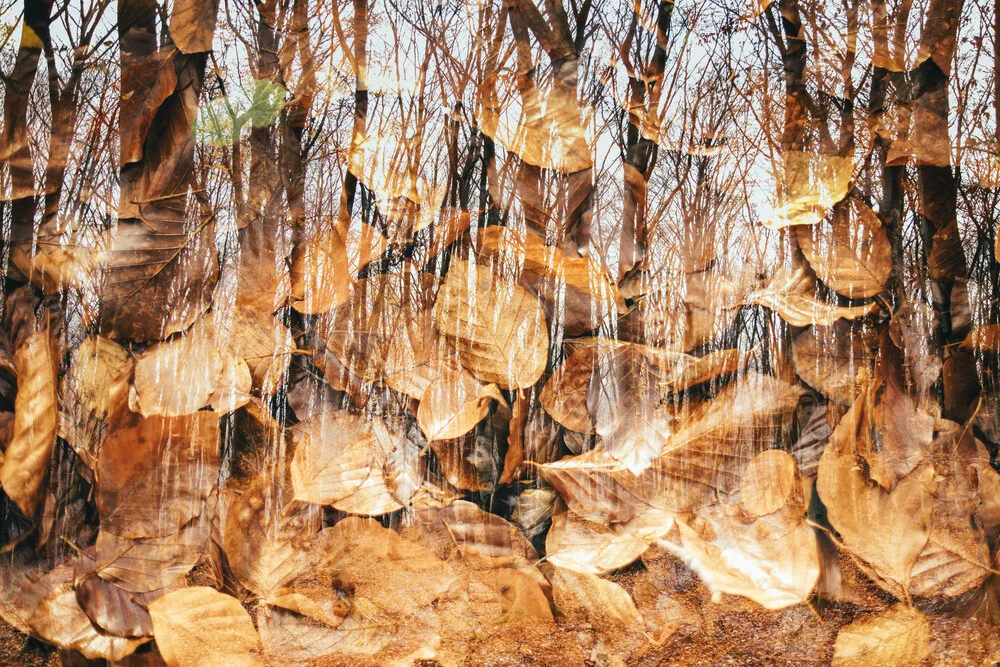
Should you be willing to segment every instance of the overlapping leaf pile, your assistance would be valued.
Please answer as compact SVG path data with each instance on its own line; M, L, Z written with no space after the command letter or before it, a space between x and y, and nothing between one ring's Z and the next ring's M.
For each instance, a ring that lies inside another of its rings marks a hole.
M577 36L561 3L513 2L489 16L470 136L490 148L459 167L459 103L448 125L450 184L430 184L419 169L427 110L419 94L382 128L368 127L368 2L354 2L349 63L355 87L352 133L329 139L344 171L337 202L306 219L305 123L318 90L303 2L288 5L294 29L277 30L272 2L255 7L264 39L251 86L226 90L212 52L216 3L180 0L119 27L122 95L114 220L88 236L53 214L11 242L0 339L1 618L20 632L90 660L170 665L477 664L494 648L550 647L564 664L619 664L642 657L705 620L690 590L719 605L763 615L790 608L877 602L881 613L838 616L834 664L921 664L931 652L930 610L990 610L1000 573L1000 476L991 464L1000 449L1000 329L971 312L965 275L949 271L949 230L929 230L931 299L917 300L899 282L901 249L863 189L855 158L782 139L776 204L763 221L779 240L759 253L776 261L731 261L711 225L688 225L670 249L638 227L657 150L671 141L659 120L669 2L658 5L655 55L624 107L632 145L624 159L625 227L613 242L590 233L597 194L593 113L578 82L589 2L573 7ZM950 164L922 127L892 136L884 166ZM710 138L694 141L671 156L712 158L720 151ZM214 149L232 179L224 188L205 173ZM517 69L498 65L509 20ZM469 203L468 183L481 171L481 210ZM531 37L548 57L548 71L536 72ZM689 582L661 587L665 569ZM212 99L201 88L210 75L220 78ZM336 14L338 49L349 45ZM500 91L501 74L518 84Z

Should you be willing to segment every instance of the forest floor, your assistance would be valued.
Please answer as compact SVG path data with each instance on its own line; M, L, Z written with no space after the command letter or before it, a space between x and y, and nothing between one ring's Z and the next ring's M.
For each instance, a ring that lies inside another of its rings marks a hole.
M474 641L463 647L464 656L458 664L503 667L547 665L585 665L589 667L680 665L830 665L840 628L858 619L879 614L897 603L865 580L849 561L842 562L843 580L842 595L852 601L823 602L821 609L800 605L780 610L767 610L743 598L726 595L714 602L706 585L680 561L665 553L609 577L628 591L647 621L652 617L660 629L660 636L608 642L609 633L599 633L587 623L576 623L557 617L556 631L533 632L530 627L499 624L494 628L483 628ZM1000 631L995 583L960 604L938 609L919 606L929 619L931 631L930 654L924 665L990 667L1000 666ZM0 665L61 666L99 665L26 636L0 620ZM359 667L381 663L346 656L310 663L318 667ZM163 665L156 654L139 652L119 665ZM443 663L434 660L414 660L413 667L435 667Z

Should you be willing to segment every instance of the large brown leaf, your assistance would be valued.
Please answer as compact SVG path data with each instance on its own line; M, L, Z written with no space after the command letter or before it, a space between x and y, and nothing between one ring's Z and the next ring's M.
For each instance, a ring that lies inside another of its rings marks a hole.
M277 477L262 476L254 479L246 489L234 497L226 515L223 547L230 570L240 583L262 600L270 600L308 565L308 547L313 536L320 531L322 515L316 506L294 500Z
M874 296L882 291L892 267L891 248L885 231L877 215L863 202L855 197L849 197L835 206L831 216L813 226L795 226L795 237L801 250L819 279L837 292L850 298L865 298Z
M533 84L521 90L519 99L509 96L503 105L481 107L483 116L480 120L484 133L492 137L507 150L518 155L525 163L564 173L573 173L588 169L593 165L591 149L586 139L582 110L577 100L576 91L555 77L549 88L541 89Z
M587 391L587 407L596 431L603 439L606 451L633 473L640 474L659 455L674 429L673 416L661 400L665 397L665 389L674 375L676 366L683 362L685 355L669 353L647 346L631 343L600 343L597 347Z
M171 52L166 49L147 58L135 59L131 62L125 62L122 71L122 103L120 119L121 166L141 160L143 155L143 145L155 115L165 100L175 91L177 80L174 63Z
M14 401L14 415L13 434L0 467L0 487L27 517L32 517L45 492L51 458L56 439L57 407L56 375L58 363L54 356L52 337L46 328L30 334L14 353L14 366L17 371L19 388Z
M805 602L819 579L820 567L818 547L814 531L805 521L804 514L800 511L797 516L778 514L751 520L737 508L719 504L700 512L705 521L700 530L679 522L680 545L672 547L701 577L715 594L726 593L744 596L771 610Z
M483 384L463 368L445 372L430 384L421 399L417 414L420 427L428 440L446 440L458 438L469 432L483 419L488 415L491 402L495 400L506 406L506 401L495 384Z
M61 399L58 430L59 436L67 440L88 467L95 468L97 460L97 449L106 432L112 381L125 372L131 361L131 356L125 348L102 336L92 335L84 339L72 354L69 370L61 379Z
M145 416L158 415L168 417L175 417L194 413L206 406L222 379L224 361L209 324L204 318L184 334L165 342L154 344L138 357L135 366L134 384L137 395L138 411Z
M537 553L518 528L501 517L483 510L473 503L462 500L457 500L444 507L421 507L414 513L418 529L439 557L446 558L457 549L464 559L472 560L496 567L512 564L527 565L537 560Z
M100 451L97 474L97 506L101 521L101 530L123 538L163 537L174 534L183 526L202 513L206 500L217 484L220 466L219 417L212 412L200 412L177 418L130 416L125 424L113 426Z
M588 390L597 352L597 345L585 345L579 347L561 364L555 370L544 386L539 396L540 402L550 416L569 430L581 433L594 433L595 429L587 405Z
M546 560L554 565L570 570L601 575L625 567L636 560L646 552L652 543L670 531L674 524L672 515L665 512L647 512L636 520L606 526L577 516L574 512L568 510L553 515L551 527L546 538Z
M101 579L97 571L97 564L95 559L84 553L80 555L75 564L73 585L78 603L94 624L102 630L116 636L137 638L152 636L152 623L145 605L158 595L159 591L144 595L131 593L113 583Z
M980 449L969 431L956 423L943 421L943 427L931 445L930 452L938 477L930 518L930 531L927 542L914 565L909 585L910 594L921 597L950 598L957 597L979 587L990 573L990 552L978 513L980 506L980 469L990 464L983 457L985 449Z
M830 156L800 151L789 151L782 154L782 171L779 175L780 190L779 205L762 222L769 227L777 229L792 225L812 225L821 221L830 209L847 195L853 174L853 159L849 157Z
M118 661L132 654L138 647L147 642L146 638L126 638L109 635L96 628L80 606L73 588L73 567L69 563L57 567L20 592L18 604L26 610L25 619L32 633L44 640L64 649L76 651L88 659Z
M250 616L237 599L207 587L196 586L167 593L151 604L149 609L153 624L154 636L160 653L168 667L208 667L221 664L245 667L262 665L261 642Z
M439 291L436 307L437 324L442 333L454 341L462 364L481 380L496 384L505 389L528 387L536 382L546 367L549 340L544 313L538 301L519 285L506 283L488 267L453 258L446 280Z
M795 326L829 325L840 319L855 320L877 312L879 305L875 302L857 306L841 306L818 299L816 295L816 283L807 266L802 262L792 269L781 269L774 275L766 288L747 295L746 302L767 307L775 311L787 322Z
M107 274L101 294L100 313L102 330L115 337L131 338L139 341L158 340L188 328L208 309L218 276L218 260L216 255L214 218L186 220L172 216L143 221L122 219L106 240L109 250L102 256Z
M601 578L593 574L578 572L556 567L552 576L554 603L572 621L578 622L585 621L613 642L634 634L641 634L645 629L642 617L628 592L618 584Z
M430 383L442 373L456 366L453 349L439 336L431 310L433 277L416 271L412 265L407 264L401 272L381 274L359 280L353 287L350 297L335 313L326 339L327 345L344 367L367 382L383 381L390 387L419 400Z
M216 498L212 497L200 515L178 530L168 535L134 538L121 537L107 530L99 531L95 545L96 567L100 577L131 593L145 593L178 586L183 584L188 573L204 558L215 515Z
M779 442L783 431L787 428L803 390L778 378L748 372L741 380L728 385L714 400L701 405L670 438L651 470L654 475L674 477L727 493L733 492L740 487L744 470L755 455Z
M545 245L541 237L529 231L518 232L508 227L492 226L482 230L477 238L481 255L492 259L501 275L510 276L539 297L546 309L550 322L559 321L564 336L576 336L609 323L625 310L625 304L617 286L598 262L588 257L570 257L558 246Z
M831 326L812 326L797 334L792 342L792 366L802 380L831 400L845 406L851 405L863 388L857 377L862 369L869 369L873 361L877 338L874 331L839 319Z
M170 16L169 29L171 39L180 51L186 54L211 51L216 23L216 15L218 8L218 0L181 0L173 3Z
M399 509L403 506L391 494L386 483L384 469L387 459L405 437L379 418L368 419L344 410L319 414L295 426L294 432L297 444L291 466L291 477L296 499L305 502L332 506L346 512L368 515L380 515Z
M819 464L816 489L827 510L830 522L839 535L844 548L863 562L879 585L898 597L906 598L915 562L928 542L935 476L934 467L928 462L921 463L889 490L874 483L859 462L856 447L864 409L862 396L842 419L834 432Z
M865 617L841 628L837 636L834 647L833 664L837 667L864 667L875 664L896 665L900 667L915 667L923 664L931 654L931 629L927 618L917 610L903 605L898 605L881 614Z

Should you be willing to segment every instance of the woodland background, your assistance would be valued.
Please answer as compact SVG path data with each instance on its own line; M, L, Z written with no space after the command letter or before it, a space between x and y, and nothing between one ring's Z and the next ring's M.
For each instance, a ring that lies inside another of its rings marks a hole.
M1000 659L1000 382L1000 6L996 0L507 1L309 0L0 0L0 230L0 563L0 661L12 664L248 665L323 664L992 664Z

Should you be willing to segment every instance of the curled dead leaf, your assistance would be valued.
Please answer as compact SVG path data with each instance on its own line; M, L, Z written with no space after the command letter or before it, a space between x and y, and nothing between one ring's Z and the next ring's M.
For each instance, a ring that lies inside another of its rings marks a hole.
M420 401L417 416L421 430L429 440L447 440L461 437L470 431L488 414L491 401L495 400L506 407L506 401L495 384L486 384L479 381L471 374L463 368L445 372L430 384Z
M32 517L44 495L52 452L55 446L58 414L56 380L58 363L54 355L52 338L47 328L32 333L15 351L14 360L19 386L14 402L13 434L0 467L0 486L9 498L14 501L25 516Z

